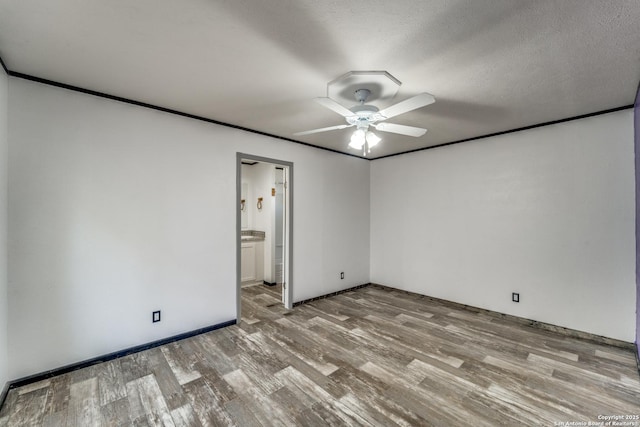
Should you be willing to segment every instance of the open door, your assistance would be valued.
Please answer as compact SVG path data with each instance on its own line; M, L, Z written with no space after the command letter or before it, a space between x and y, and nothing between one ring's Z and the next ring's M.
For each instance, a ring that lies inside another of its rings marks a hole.
M287 260L289 260L289 254L288 233L289 210L290 206L288 202L289 198L289 192L288 177L290 169L289 167L284 167L281 172L282 180L282 201L281 205L283 209L282 221L281 223L283 232L280 242L282 245L282 251L280 252L282 255L282 301L286 309L291 309L292 307L291 295L289 281L289 266Z
M282 287L282 302L285 303L284 292L284 257L285 235L285 196L284 192L285 188L284 168L276 165L275 170L275 213L274 236L274 246L273 269L275 282Z

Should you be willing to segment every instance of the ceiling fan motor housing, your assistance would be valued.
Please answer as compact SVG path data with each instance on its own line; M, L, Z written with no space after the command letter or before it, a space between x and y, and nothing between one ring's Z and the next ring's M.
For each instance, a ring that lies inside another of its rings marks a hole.
M371 124L377 121L384 119L384 117L378 113L379 109L372 105L360 104L362 105L357 105L350 108L354 115L346 118L347 123L361 127L366 127Z

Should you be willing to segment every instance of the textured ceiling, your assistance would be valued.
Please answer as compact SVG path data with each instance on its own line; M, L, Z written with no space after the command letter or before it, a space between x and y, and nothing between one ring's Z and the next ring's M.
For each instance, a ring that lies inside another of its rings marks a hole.
M28 0L0 0L0 54L9 70L188 113L340 151L360 155L346 146L352 129L295 137L295 132L345 123L342 117L312 101L313 97L326 96L326 83L351 70L386 70L403 83L391 104L425 91L437 98L434 104L394 118L389 122L429 128L420 139L380 132L384 140L370 153L372 158L633 104L640 75L640 1L562 0L551 1L449 0L344 1L280 0L194 0L178 2L171 0Z

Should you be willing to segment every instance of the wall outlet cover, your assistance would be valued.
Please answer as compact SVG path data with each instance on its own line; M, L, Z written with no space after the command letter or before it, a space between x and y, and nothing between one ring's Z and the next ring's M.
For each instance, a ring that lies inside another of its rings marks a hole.
M161 320L161 311L157 310L159 311L154 311L152 314L152 321L153 323L160 322Z
M340 274L340 278L343 279L344 279L344 272L341 272Z
M514 293L516 292L512 293L512 301L518 303L519 303L519 293Z

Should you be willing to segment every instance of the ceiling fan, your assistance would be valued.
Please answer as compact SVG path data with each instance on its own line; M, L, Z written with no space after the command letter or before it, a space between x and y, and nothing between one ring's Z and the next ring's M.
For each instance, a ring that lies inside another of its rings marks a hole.
M295 133L297 136L347 128L356 126L356 129L350 139L349 147L356 149L363 149L364 156L382 139L369 130L370 126L379 131L393 133L415 137L419 137L425 134L428 129L385 122L383 121L396 116L434 103L435 99L431 94L422 93L381 110L374 106L366 103L367 99L372 92L368 89L358 89L353 93L358 104L348 109L329 97L321 97L313 99L319 104L343 116L348 124L338 125Z

